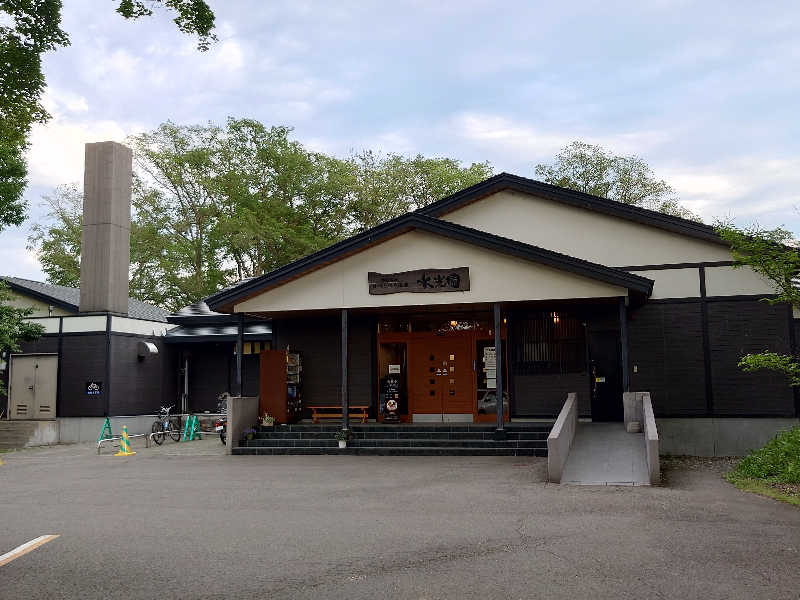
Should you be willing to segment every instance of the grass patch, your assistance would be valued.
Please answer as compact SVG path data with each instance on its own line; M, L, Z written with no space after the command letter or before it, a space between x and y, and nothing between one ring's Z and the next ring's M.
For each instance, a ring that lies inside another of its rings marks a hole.
M735 468L725 475L726 479L740 489L761 494L796 505L800 505L800 427L796 427L778 435L762 448L753 452L738 463Z

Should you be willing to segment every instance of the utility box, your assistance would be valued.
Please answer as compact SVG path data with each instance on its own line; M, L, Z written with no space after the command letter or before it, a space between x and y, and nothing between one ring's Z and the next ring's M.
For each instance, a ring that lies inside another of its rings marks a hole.
M31 354L29 355L11 355L8 393L9 401L9 419L43 420L56 419L56 402L58 359L57 354Z

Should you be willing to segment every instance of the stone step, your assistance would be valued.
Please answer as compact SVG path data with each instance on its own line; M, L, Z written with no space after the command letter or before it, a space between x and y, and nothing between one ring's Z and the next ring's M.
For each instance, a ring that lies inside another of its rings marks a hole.
M490 448L494 447L517 448L547 448L546 442L538 440L507 440L497 441L489 439L479 440L426 439L355 439L348 442L348 446L357 447L435 447ZM315 446L328 447L338 447L338 441L330 439L254 439L241 441L239 446L248 447L311 447Z
M493 439L494 431L445 432L435 431L407 431L403 430L385 431L376 431L364 429L351 431L354 439L433 439L476 440ZM303 431L299 432L283 431L261 431L255 435L255 439L332 439L335 433L334 431ZM511 440L546 440L549 432L530 432L508 431L507 438Z
M285 446L275 447L243 447L233 448L232 453L236 455L372 455L443 456L535 456L544 457L548 454L546 449L530 448L501 448L495 447L477 448L414 446L410 447L398 446L363 446L355 447L349 446L343 449L329 446L307 446L301 447Z
M350 422L350 429L355 432L362 431L376 431L395 432L399 431L412 432L491 432L495 431L495 426L490 424L462 424L456 425L438 424L434 425L420 424L407 424L387 425L370 423L366 424L354 423ZM273 427L261 427L260 432L335 432L341 429L341 424L334 422L322 424L308 424L304 423L287 425L277 425ZM549 433L552 425L545 423L539 424L519 423L521 424L510 423L506 425L506 430L510 432L522 432L531 433L542 432Z

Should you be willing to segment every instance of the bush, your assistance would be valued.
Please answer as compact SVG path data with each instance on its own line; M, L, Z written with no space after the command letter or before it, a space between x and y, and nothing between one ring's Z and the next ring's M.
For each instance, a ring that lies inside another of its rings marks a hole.
M754 479L764 479L772 482L787 483L800 483L800 425L790 430L781 433L759 450L754 451L742 460L729 475L729 479L749 478Z

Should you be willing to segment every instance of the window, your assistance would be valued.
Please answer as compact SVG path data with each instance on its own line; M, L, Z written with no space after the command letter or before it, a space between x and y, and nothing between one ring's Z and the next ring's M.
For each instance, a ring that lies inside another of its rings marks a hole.
M586 371L585 325L573 315L557 311L524 314L516 317L513 345L514 357L514 375L525 375L581 373Z

